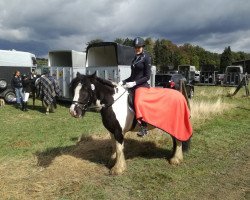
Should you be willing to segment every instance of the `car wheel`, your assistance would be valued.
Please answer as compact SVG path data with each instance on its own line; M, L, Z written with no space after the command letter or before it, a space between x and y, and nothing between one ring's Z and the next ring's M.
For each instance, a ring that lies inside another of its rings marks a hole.
M2 90L6 89L7 86L7 82L6 81L2 79L1 81L0 79L0 89Z
M16 97L15 93L11 91L10 91L6 93L4 97L4 98L7 103L11 103L15 101Z

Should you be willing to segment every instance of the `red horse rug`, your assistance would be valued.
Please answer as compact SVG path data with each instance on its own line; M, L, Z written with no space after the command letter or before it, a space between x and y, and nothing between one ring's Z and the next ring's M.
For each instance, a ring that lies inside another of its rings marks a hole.
M192 128L190 120L190 113L185 97L178 91L172 89L162 88L144 88L142 87L135 90L135 103L136 119L139 121L143 121L156 127L168 133L173 136L177 139L181 141L187 141L192 135Z

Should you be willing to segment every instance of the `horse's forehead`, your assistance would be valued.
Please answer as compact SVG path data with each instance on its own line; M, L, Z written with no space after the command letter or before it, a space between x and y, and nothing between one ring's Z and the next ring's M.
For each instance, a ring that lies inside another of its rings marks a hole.
M79 92L80 91L82 87L82 83L79 82L76 86L75 88L76 89L74 90Z
M75 94L73 100L74 101L78 101L78 100L80 96L80 91L82 87L82 84L80 83L79 82L75 89Z

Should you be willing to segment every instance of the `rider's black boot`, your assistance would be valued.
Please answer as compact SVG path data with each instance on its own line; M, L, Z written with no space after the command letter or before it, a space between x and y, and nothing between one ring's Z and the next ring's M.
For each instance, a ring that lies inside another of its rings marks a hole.
M139 137L143 137L148 134L147 129L147 124L144 122L142 122L140 126L140 130L137 134Z

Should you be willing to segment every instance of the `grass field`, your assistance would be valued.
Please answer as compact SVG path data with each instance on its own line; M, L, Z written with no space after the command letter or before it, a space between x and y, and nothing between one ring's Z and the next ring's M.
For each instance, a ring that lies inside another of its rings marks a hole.
M249 158L250 154L250 98L243 96L244 90L240 91L235 97L227 97L228 93L232 92L234 88L218 87L195 87L195 96L191 103L192 122L194 131L190 151L184 155L184 162L179 166L171 166L166 159L170 154L172 146L171 139L167 134L155 129L146 138L137 138L135 133L130 132L126 135L125 152L128 170L121 176L109 176L109 159L111 152L109 134L104 128L99 114L91 111L82 119L75 119L70 116L68 110L69 105L59 105L55 113L45 115L41 106L41 102L37 100L37 106L27 112L23 112L10 105L0 108L0 199L56 199L60 200L83 199L211 199L250 199L250 162ZM77 142L80 136L82 141Z

